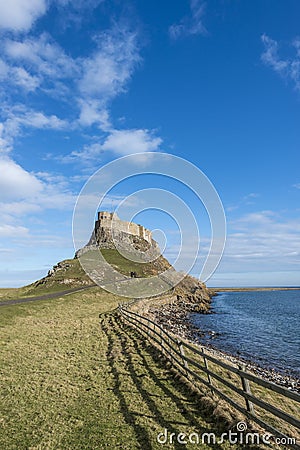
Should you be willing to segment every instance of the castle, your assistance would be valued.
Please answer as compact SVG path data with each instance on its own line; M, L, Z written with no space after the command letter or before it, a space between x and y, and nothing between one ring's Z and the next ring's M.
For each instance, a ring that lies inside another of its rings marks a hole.
M123 255L127 254L129 256L135 254L136 259L143 262L157 258L160 254L160 250L158 244L152 237L152 232L141 225L121 220L115 212L99 211L91 237L87 244L76 252L75 257L79 257L89 251L97 248L106 249L113 249L117 248L123 251Z
M133 236L146 241L151 245L153 244L152 235L151 231L147 229L141 225L130 222L124 221L119 218L116 213L113 213L105 211L99 211L98 214L98 219L95 223L95 234L98 241L103 241L103 237L106 236L108 239L112 237L112 229L115 236L120 233L126 233Z

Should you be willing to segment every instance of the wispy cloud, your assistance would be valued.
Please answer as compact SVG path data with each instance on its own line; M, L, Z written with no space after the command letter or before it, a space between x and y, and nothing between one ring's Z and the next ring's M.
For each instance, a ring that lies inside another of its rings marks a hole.
M3 82L0 92L6 99L2 106L0 128L0 149L7 154L13 149L14 139L22 134L23 129L30 128L61 130L67 127L81 131L93 127L98 128L98 140L91 138L92 142L84 145L83 149L76 150L58 159L63 162L85 162L93 160L105 151L120 155L131 153L153 151L159 148L162 141L151 129L116 129L112 123L109 110L112 100L125 91L133 74L141 60L137 33L132 31L122 24L114 24L112 28L100 33L94 37L94 51L86 57L73 57L65 52L47 32L36 37L30 36L20 39L14 37L6 38L2 44L2 59L0 59L0 78ZM29 103L16 103L13 98L17 88L31 93L33 97L40 94L58 98L68 104L68 118L60 118L55 114L46 114L42 111L37 111L31 108ZM8 84L12 86L12 90L7 89ZM70 114L74 118L70 122Z
M0 2L0 28L6 29L14 31L28 31L32 26L35 21L46 12L47 8L47 0L13 0L9 2L3 1Z
M242 216L238 219L230 222L224 259L224 264L230 265L230 268L237 270L240 263L240 269L245 271L251 269L256 271L258 266L262 266L265 270L277 268L277 270L287 269L290 267L299 268L300 262L300 228L299 219L290 219L272 211L258 211L258 212L247 214Z
M20 225L17 222L32 214L41 213L47 210L53 210L72 211L78 195L72 191L70 178L46 173L31 173L26 170L9 158L0 158L0 171L1 175L0 182L0 223L4 226Z
M0 160L0 174L1 172L0 182L1 200L12 200L17 198L21 200L28 197L32 197L37 194L42 190L42 184L36 177L25 170L19 165L10 159L7 158Z
M236 276L233 285L241 285L243 277L247 278L249 272L273 273L285 271L294 273L294 284L300 284L299 274L300 264L300 225L299 218L291 218L287 217L287 212L284 214L269 210L265 210L241 215L236 219L228 222L228 230L224 254L222 258L217 272L224 274L236 273ZM193 273L198 276L202 269L204 261L203 256L209 251L210 241L206 236L201 236L200 249L200 253L193 269ZM185 247L183 257L188 259L193 253L197 242L191 242ZM179 248L178 244L168 249L167 255L171 260L178 254ZM280 284L289 284L290 280L281 279ZM277 285L277 281L276 276L270 284ZM224 275L223 283L228 281L227 276ZM255 283L259 284L260 280L258 276Z
M64 130L68 124L68 122L59 118L55 114L48 116L41 112L28 109L23 105L17 105L11 106L3 104L2 115L6 115L6 119L1 123L0 121L0 155L7 155L12 152L15 138L22 135L23 130L27 128L45 130Z
M265 34L261 35L261 39L265 49L261 56L261 59L264 64L270 67L285 80L292 83L296 90L300 90L300 38L295 39L288 45L294 49L294 57L287 58L280 57L279 52L279 45L277 41L271 38Z
M169 28L169 34L171 38L175 40L182 36L195 35L201 34L202 35L207 35L207 30L203 23L203 19L205 14L206 4L203 0L190 0L190 14L182 18L178 24L172 24Z
M7 225L0 225L0 237L4 238L13 237L13 238L18 237L27 237L29 234L29 229L25 227L21 226Z
M2 59L0 59L0 79L3 83L0 93L10 102L9 96L15 94L16 88L35 94L41 93L46 96L57 97L69 105L68 113L74 116L72 127L88 128L93 126L97 127L105 133L114 131L110 118L109 109L111 101L120 94L126 91L128 83L141 60L137 33L132 31L122 24L116 24L111 28L94 37L94 50L91 55L84 57L73 57L67 54L52 38L48 33L43 33L37 37L25 37L24 39L6 38L2 44ZM32 110L24 103L22 112L23 116L12 119L9 108L2 108L2 133L12 137L12 122L24 126L33 126L38 123L44 128L62 128L66 120L53 115L47 116L42 112ZM7 84L12 86L11 94L7 88ZM5 129L10 125L10 133ZM11 117L5 117L6 111Z
M29 127L41 129L48 129L59 130L65 128L68 124L68 122L59 118L53 114L49 116L45 115L43 112L35 111L26 111L23 115L14 117L13 120L15 120L18 124Z
M96 123L103 131L110 130L112 126L111 123L108 110L106 109L105 102L90 98L88 99L78 98L78 104L80 108L80 112L78 122L81 126L85 127L89 127Z
M97 47L93 55L85 59L81 63L81 75L78 81L79 96L78 101L80 112L79 123L83 125L90 126L96 124L106 129L110 126L109 122L107 108L108 103L118 95L126 90L126 87L132 76L134 71L141 60L139 52L138 42L136 33L129 30L121 25L115 26L110 30L99 34L95 39Z
M124 90L126 84L130 79L137 64L140 60L138 49L136 33L132 32L121 26L112 29L107 32L100 33L95 40L97 44L97 48L94 54L83 61L83 75L79 83L80 92L91 97L99 96L104 99L114 97Z
M162 138L154 136L152 132L146 129L130 129L128 130L114 130L107 138L102 146L103 150L111 151L119 155L124 155L132 153L140 153L153 151L157 150L162 142Z
M64 163L70 163L79 162L82 164L94 164L104 152L111 152L119 156L129 155L134 153L139 154L158 151L163 141L161 138L155 135L154 131L146 129L125 129L119 130L115 129L111 129L107 136L101 141L94 142L90 144L85 145L83 149L81 150L74 151L67 155L58 157L59 160ZM143 161L140 158L139 161Z
M255 203L255 199L257 199L260 195L257 193L249 193L241 198L237 203L226 207L226 211L230 212L236 210L242 206L245 205L252 205Z
M37 20L45 14L50 6L54 4L59 10L64 12L64 19L67 19L73 22L79 23L82 19L82 12L87 9L92 10L105 0L25 0L11 0L10 2L0 1L0 29L16 32L28 32L33 26Z
M2 60L0 60L0 79L2 82L4 81L8 84L14 85L22 88L26 92L30 92L35 91L40 84L40 80L39 77L30 74L27 70L22 67L12 67L8 65Z
M34 77L38 82L36 82L36 88L40 88L49 93L59 90L60 94L63 90L58 88L64 83L64 89L66 89L66 81L70 82L80 77L81 72L80 61L73 58L65 53L65 52L53 39L48 33L43 33L37 37L28 37L24 39L8 38L2 43L3 53L2 58L6 58L5 64L9 67L11 72L22 67L27 72L29 76ZM9 82L13 83L16 78L12 78Z

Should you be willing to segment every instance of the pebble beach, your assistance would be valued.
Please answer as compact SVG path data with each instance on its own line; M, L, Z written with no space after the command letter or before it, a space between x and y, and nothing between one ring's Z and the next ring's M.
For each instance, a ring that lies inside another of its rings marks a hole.
M213 344L209 345L202 345L201 340L203 334L199 328L193 325L189 319L189 315L199 311L199 307L194 303L183 300L177 300L163 306L163 308L157 307L150 307L148 313L155 321L165 329L187 341L204 348L214 356L224 359L235 365L245 364L246 370L253 373L266 380L300 393L300 379L292 375L285 373L281 373L274 368L264 368L257 363L240 357L239 355L231 354L214 348ZM206 311L205 313L211 313Z

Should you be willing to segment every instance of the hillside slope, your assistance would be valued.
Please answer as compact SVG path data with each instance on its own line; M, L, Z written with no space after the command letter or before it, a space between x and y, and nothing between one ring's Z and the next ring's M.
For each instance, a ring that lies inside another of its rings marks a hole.
M52 292L58 292L70 289L86 286L93 286L95 283L90 279L81 266L79 259L75 258L62 261L56 264L48 273L45 277L33 283L18 290L18 295L22 297L40 295ZM161 274L168 269L172 267L168 261L162 256L151 262L136 262L128 260L115 249L97 249L94 253L100 251L104 258L109 263L111 267L127 278L130 278L131 272L135 272L137 278L143 279ZM164 299L167 297L188 303L196 304L198 309L206 311L209 307L211 293L204 284L192 277L187 275L176 287L171 289L163 295Z

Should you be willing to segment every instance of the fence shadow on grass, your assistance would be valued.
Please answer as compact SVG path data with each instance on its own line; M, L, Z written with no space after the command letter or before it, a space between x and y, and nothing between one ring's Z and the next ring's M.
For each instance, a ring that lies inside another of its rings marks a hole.
M113 392L118 400L121 412L125 421L133 430L138 448L151 450L158 445L155 434L150 432L153 427L153 422L160 427L160 431L167 429L169 433L173 433L177 436L180 431L178 427L194 428L200 437L202 433L210 433L218 430L212 430L210 425L212 421L208 411L201 408L200 398L191 394L185 384L175 377L173 372L166 366L166 362L154 349L150 347L145 340L120 320L117 314L109 314L101 318L100 326L106 334L108 340L107 357L113 378ZM167 405L174 405L178 412L179 419L167 418L163 408ZM133 396L138 396L139 400L140 412L137 412L138 406L132 406ZM210 443L205 446L218 450L224 447L216 443ZM172 446L175 450L183 449L183 445L174 440ZM149 418L149 427L143 423L145 418ZM152 380L148 383L143 380L145 376ZM159 394L151 389L151 384L158 390ZM234 448L244 448L241 444ZM124 386L126 377L128 386ZM130 386L133 391L128 391ZM118 358L118 350L121 358ZM251 446L252 450L257 447Z

